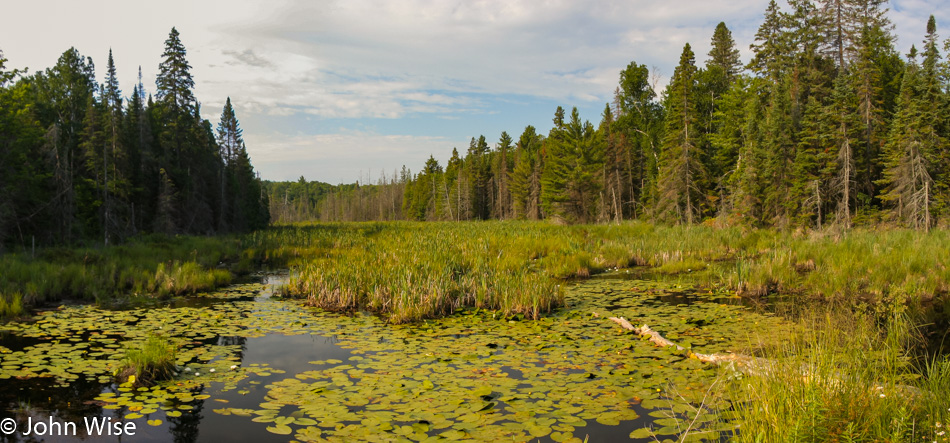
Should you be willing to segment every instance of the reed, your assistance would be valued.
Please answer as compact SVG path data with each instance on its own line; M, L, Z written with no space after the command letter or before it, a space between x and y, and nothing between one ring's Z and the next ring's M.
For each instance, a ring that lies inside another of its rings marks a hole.
M156 335L149 335L143 344L131 347L126 350L122 365L117 372L118 380L123 383L129 382L136 386L149 385L156 381L172 378L175 369L176 347L169 339Z
M914 337L909 318L897 309L882 323L878 315L850 311L839 306L832 309L812 311L801 320L801 333L789 339L783 347L766 351L764 355L774 363L763 376L732 376L728 394L733 400L732 424L736 430L732 437L736 441L762 442L837 441L866 442L943 441L940 427L950 415L950 400L945 396L950 386L950 361L945 357L934 357L925 368L918 367L911 358L909 338Z
M126 243L105 248L48 248L38 250L35 256L27 252L3 254L0 258L0 317L7 318L24 314L28 307L66 299L105 301L135 295L161 296L191 294L212 289L230 283L233 274L256 269L273 261L259 249L245 248L245 243L251 244L252 239L237 237L203 237L151 235L133 239Z

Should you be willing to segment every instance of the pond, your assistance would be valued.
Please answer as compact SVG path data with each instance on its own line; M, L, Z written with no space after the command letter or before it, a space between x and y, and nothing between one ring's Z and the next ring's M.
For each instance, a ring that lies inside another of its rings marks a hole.
M315 441L474 440L537 441L663 441L687 433L691 440L719 441L732 428L720 412L729 410L717 390L728 372L654 345L617 327L607 316L624 316L636 324L646 323L677 343L703 353L746 351L781 338L792 325L779 317L742 305L737 299L701 292L680 284L606 276L572 284L566 291L567 307L538 321L503 318L489 311L466 310L448 318L395 327L368 313L340 314L325 312L273 296L273 289L287 277L269 275L264 279L164 305L111 310L88 306L66 306L38 313L31 321L0 324L0 418L6 431L15 424L16 432L0 434L0 441ZM179 346L176 378L147 388L115 383L115 373L128 345L141 342L154 333L170 338ZM106 427L87 429L91 419Z

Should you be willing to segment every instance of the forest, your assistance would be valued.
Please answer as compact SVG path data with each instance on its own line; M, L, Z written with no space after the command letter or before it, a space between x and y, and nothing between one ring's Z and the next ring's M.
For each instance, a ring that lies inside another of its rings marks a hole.
M154 97L146 95L139 68L139 80L129 97L123 96L110 49L102 84L98 82L94 61L74 48L66 49L53 67L31 74L6 67L7 61L0 51L0 252L7 246L27 247L87 243L111 244L140 233L195 234L204 235L247 231L268 226L270 218L260 179L255 173L242 138L242 131L228 97L216 129L201 114L201 106L194 94L194 81L179 32L173 27L164 46Z
M89 417L133 424L154 441L547 441L950 442L950 352L950 40L939 39L935 17L921 22L922 41L901 54L885 0L789 0L786 7L770 2L745 62L726 23L717 25L704 63L687 43L668 85L643 63L629 63L596 126L573 108L557 107L548 134L531 125L493 141L481 134L442 164L435 153L423 164L336 186L316 180L266 181L254 171L231 98L225 98L217 127L202 116L181 35L171 28L151 97L140 76L129 97L121 92L111 51L104 74L72 47L50 68L32 73L10 67L0 53L0 428L2 441L38 441L52 434L30 424L79 423ZM58 440L88 441L89 432Z
M342 221L407 219L424 220L549 219L572 223L604 222L637 219L667 223L712 223L788 229L885 224L924 230L950 222L950 59L950 39L940 41L933 15L922 30L923 40L902 57L895 45L896 37L884 0L814 2L793 0L785 11L772 0L752 44L753 59L743 62L729 28L722 22L715 28L706 62L702 66L687 42L669 84L661 93L655 72L634 61L621 71L612 103L606 104L597 126L582 118L576 109L557 108L548 135L529 125L516 138L504 131L492 147L485 136L473 137L464 154L456 148L444 166L433 156L413 174L408 168L366 182L334 187L316 182L267 183L271 211L289 221L311 218Z

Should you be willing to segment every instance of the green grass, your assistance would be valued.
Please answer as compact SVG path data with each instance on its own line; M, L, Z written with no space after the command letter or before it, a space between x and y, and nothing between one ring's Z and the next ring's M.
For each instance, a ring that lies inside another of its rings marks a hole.
M118 371L119 382L130 382L134 385L148 385L156 381L169 379L173 376L175 367L176 348L174 344L166 338L158 335L149 335L145 342L135 347L131 347L126 350L123 364Z
M462 223L342 223L289 225L255 234L254 250L272 260L296 265L288 294L308 298L315 305L334 310L367 309L384 313L393 321L402 322L448 314L465 305L499 310L507 314L521 313L533 318L560 304L555 288L563 279L585 277L615 268L646 265L663 274L695 273L694 282L754 297L776 292L813 299L880 304L925 302L946 294L950 285L950 239L946 232L885 231L857 230L835 236L818 233L805 235L774 231L700 226L659 226L635 221L617 225L559 226L546 223L505 221Z
M106 301L135 295L160 297L189 294L210 290L230 283L234 274L242 274L273 263L263 249L253 247L260 243L253 237L205 237L148 235L120 245L103 248L50 248L38 250L35 257L29 253L7 253L0 257L0 318L9 318L25 314L27 307L67 299Z
M878 315L852 311L840 306L834 308L812 310L800 321L801 333L789 339L784 347L769 350L765 356L775 362L767 374L752 376L732 376L729 393L735 407L733 424L738 428L733 440L743 442L818 442L829 441L870 442L941 441L940 428L950 415L950 361L945 357L933 357L921 366L912 358L914 332L910 328L909 318L897 309L883 323Z
M0 293L0 318L12 318L20 316L25 313L25 309L23 305L22 296L19 292L7 293L9 294Z
M950 238L945 230L928 232L858 229L842 234L815 233L805 234L763 230L701 226L664 226L632 221L618 225L559 226L541 222L498 221L461 223L316 223L273 227L240 237L199 237L150 235L108 248L42 249L35 258L24 253L0 255L0 316L22 315L28 306L64 299L106 300L131 295L173 296L201 292L229 283L232 275L250 272L263 266L278 267L291 266L296 269L289 294L310 298L314 304L329 309L368 309L388 314L393 321L402 322L448 314L463 306L481 307L534 317L561 304L555 289L562 279L584 277L615 268L646 265L663 274L692 274L692 281L754 297L777 292L810 298L878 303L915 303L945 296L950 288Z
M744 240L740 230L699 227L661 227L638 222L621 225L560 226L544 223L506 221L477 223L353 223L299 224L258 235L261 247L286 262L297 263L287 290L288 295L306 298L314 305L331 310L365 309L382 313L392 322L401 323L450 314L463 307L471 307L498 310L505 315L522 315L534 319L564 303L560 287L564 279L586 277L610 269L639 265L694 264L700 270L705 261L729 259L735 246L731 243Z

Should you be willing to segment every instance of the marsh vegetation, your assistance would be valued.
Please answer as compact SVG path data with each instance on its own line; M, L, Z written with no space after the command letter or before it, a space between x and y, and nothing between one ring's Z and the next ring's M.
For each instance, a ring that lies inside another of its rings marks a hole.
M3 274L5 293L46 294L5 300L27 302L27 311L0 327L0 379L5 407L16 420L67 409L53 400L69 391L97 405L91 413L147 422L157 435L220 435L224 428L237 428L262 440L368 440L477 439L595 441L629 438L635 441L902 441L939 438L950 413L945 394L950 388L950 367L940 339L946 326L948 240L944 232L873 231L809 234L733 228L639 224L561 226L538 222L420 223L395 222L282 225L236 238L151 237L106 249L41 251L2 257L17 272ZM741 353L771 362L767 371L751 372L726 364L717 367L688 357L692 353ZM617 315L649 326L685 348L683 352L656 347L606 320ZM268 285L230 283L252 269L268 266L291 269ZM54 305L81 297L94 305Z

